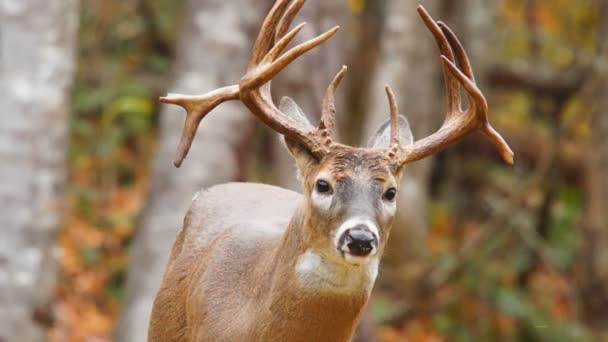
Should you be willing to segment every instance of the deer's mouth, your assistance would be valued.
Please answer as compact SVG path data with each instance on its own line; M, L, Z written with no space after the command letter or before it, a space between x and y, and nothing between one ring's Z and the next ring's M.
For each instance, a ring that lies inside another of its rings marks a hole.
M375 256L376 252L374 250L373 254L362 256L354 255L350 253L341 251L342 255L345 261L349 264L357 266L364 265L366 265L370 263L375 260Z

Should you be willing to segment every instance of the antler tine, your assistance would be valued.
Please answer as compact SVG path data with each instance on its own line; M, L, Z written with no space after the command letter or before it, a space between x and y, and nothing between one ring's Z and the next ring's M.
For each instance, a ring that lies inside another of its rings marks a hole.
M288 33L285 35L277 42L275 44L264 58L262 63L266 63L273 62L277 57L301 30L307 23L301 23Z
M323 100L321 118L319 124L319 130L323 131L326 145L331 143L334 131L336 110L335 103L335 93L347 71L347 66L342 66L341 70L337 74L327 89Z
M449 27L443 22L439 21L438 24L444 34L447 38L455 53L458 60L460 66L463 72L471 81L475 82L475 79L471 64L467 54L464 48L457 37Z
M457 68L455 64L447 59L445 56L440 56L441 61L448 71L465 89L469 97L472 101L474 102L470 104L470 107L475 106L479 107L483 111L487 111L487 104L485 98L479 89L474 81L467 77L461 70Z
M186 110L186 118L174 163L175 167L180 167L190 148L194 139L196 132L201 121L208 113L220 104L226 101L239 99L239 87L235 85L215 90L199 96L195 96L174 94L169 94L165 97L160 97L159 101L163 103L178 105L182 107Z
M504 139L489 123L487 115L488 107L485 98L473 80L469 79L465 74L446 58L442 57L442 62L448 67L450 71L461 83L466 90L469 96L470 106L468 112L473 112L469 116L477 115L481 125L479 128L484 135L494 144L503 159L507 164L512 165L514 162L514 154Z
M289 1L279 1L268 16L261 31L252 56L252 63L256 54L263 46L270 51L254 64L249 64L251 69L268 64L264 70L245 76L241 82L241 87L245 84L249 87L258 87L267 82L278 74L289 64L302 55L320 45L333 36L338 30L340 26L336 26L322 34L291 49L280 57L278 56L300 31L304 27L305 23L299 25L286 34L285 33L304 4L305 0L295 0L285 11L285 7ZM264 46L268 41L262 39L262 35L266 36L270 34L266 26L272 25L275 30L274 37L275 45ZM283 15L277 23L278 14L278 10L282 10Z
M277 26L290 1L291 0L277 0L269 12L264 21L261 28L253 48L248 70L254 69L264 58L274 43L274 38Z
M240 99L256 116L277 132L297 140L309 148L312 153L320 157L327 151L331 144L331 139L325 139L319 132L300 127L290 118L279 110L273 102L270 92L270 81L288 65L300 56L323 43L335 34L340 27L337 26L314 38L296 46L279 56L282 51L301 29L302 24L285 34L303 4L304 0L296 0L285 10L287 3L282 2L276 5L266 21L258 39L254 52L258 52L262 47L271 49L263 58L251 61L248 73L239 81L240 91ZM266 46L267 40L261 38L262 34L266 37L269 33L268 29L271 25L274 29L273 36L274 46ZM280 9L282 16L280 20L276 21Z
M419 14L426 26L432 34L440 50L441 54L447 57L450 61L455 62L454 54L449 42L439 25L433 19L423 6L420 5L416 8ZM460 104L461 102L458 82L449 74L444 67L444 77L446 86L448 101L448 107L449 111L446 119L450 119L452 115L460 109Z
M418 13L427 27L434 37L437 44L442 54L449 58L452 62L454 59L454 57L451 46L446 38L443 34L441 29L438 24L430 15L422 5L419 5L417 8Z
M385 84L385 90L388 98L390 110L390 116L391 138L391 149L398 148L400 144L399 139L399 111L397 101L395 96L390 86Z
M334 35L339 30L339 26L335 26L335 27L316 37L310 40L300 44L294 47L270 64L260 65L256 65L259 69L252 73L246 74L240 82L241 90L242 92L244 87L248 89L258 88L263 84L269 81L277 75L288 65L296 59L309 51L322 44Z
M509 165L514 165L514 154L508 144L502 136L487 122L482 125L481 130L484 135L492 142L500 154L503 161Z
M448 109L444 123L440 129L432 135L420 140L409 146L400 148L397 162L399 166L418 160L437 152L474 131L479 130L486 135L498 150L503 160L509 165L513 165L513 153L505 141L489 123L487 114L488 110L487 102L481 91L476 85L472 68L465 50L453 32L443 23L435 23L423 7L419 6L418 11L424 22L435 38L442 54L441 58L448 94ZM460 86L466 90L469 101L469 108L464 112L460 107ZM462 70L455 65L457 60ZM454 58L454 51L457 58Z
M306 0L294 0L290 5L285 12L278 25L275 34L274 40L277 41L283 37L287 31L298 13L304 4Z

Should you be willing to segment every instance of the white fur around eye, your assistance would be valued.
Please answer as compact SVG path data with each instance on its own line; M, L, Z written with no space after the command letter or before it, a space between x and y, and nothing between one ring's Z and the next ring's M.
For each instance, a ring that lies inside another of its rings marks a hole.
M399 197L399 191L398 189L396 195L394 199L390 201L384 199L384 195L382 195L381 205L382 211L382 215L385 222L393 218L396 213L397 207L397 201ZM394 184L395 180L393 178L390 184ZM384 191L386 192L391 187L387 187Z
M328 211L330 208L332 203L333 195L334 194L326 194L320 193L316 190L316 186L313 190L311 197L312 204L314 208L320 211Z
M397 201L396 199L392 201L388 201L382 200L382 212L384 220L388 220L394 216L396 212L397 206Z
M328 211L330 208L332 203L334 191L334 185L332 181L332 177L326 172L321 172L317 177L313 186L311 197L311 201L314 208L320 211ZM318 180L324 180L331 185L332 191L325 193L318 193L316 184Z
M385 222L392 218L396 214L397 206L397 202L399 198L400 191L398 185L399 181L394 174L390 173L389 178L385 184L385 187L383 191L381 203L382 212ZM395 198L391 201L385 200L384 195L390 188L395 188L396 192Z

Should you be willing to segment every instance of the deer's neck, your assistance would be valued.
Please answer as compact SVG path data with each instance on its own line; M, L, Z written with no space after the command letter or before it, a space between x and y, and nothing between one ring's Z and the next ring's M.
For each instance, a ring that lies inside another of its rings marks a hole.
M311 246L306 233L306 225L312 223L300 209L294 216L279 244L267 255L270 267L263 271L267 275L262 279L268 279L267 284L260 284L259 293L264 309L268 314L263 324L267 331L284 331L289 333L289 337L298 336L304 341L319 340L348 341L351 337L369 297L377 272L377 262L360 266L348 264L331 253L324 252L323 248Z

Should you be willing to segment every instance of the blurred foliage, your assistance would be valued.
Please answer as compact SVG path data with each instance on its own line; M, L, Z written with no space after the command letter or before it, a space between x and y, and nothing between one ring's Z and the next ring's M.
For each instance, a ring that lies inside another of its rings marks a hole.
M582 181L581 154L587 143L590 113L589 100L582 91L575 92L571 98L544 97L510 84L507 88L493 87L490 96L493 120L510 141L535 136L530 142L516 142L516 166L511 171L500 166L496 159L480 158L478 151L471 153L471 145L454 147L441 155L433 177L434 196L429 215L432 224L427 241L428 265L434 265L431 280L424 285L431 288L405 307L398 294L379 294L373 304L375 317L386 325L381 331L384 341L422 340L479 341L592 341L592 333L580 320L579 293L574 275L580 233L577 228L582 216L584 193ZM572 68L592 62L596 58L598 17L596 1L543 1L505 0L500 2L497 36L497 63L518 67L526 64L545 77L552 77ZM571 178L557 160L573 157L578 177ZM513 135L510 131L524 131L530 134Z
M374 317L382 324L380 335L384 341L494 341L591 341L590 331L579 321L577 291L573 278L578 240L577 226L581 216L584 196L580 178L570 176L557 159L562 157L580 164L580 153L586 144L590 112L583 92L572 97L558 108L552 99L541 98L524 89L502 89L494 86L489 92L494 122L500 131L525 133L505 135L518 146L516 168L505 170L494 156L486 158L481 151L471 150L476 144L475 138L440 155L434 171L430 209L431 226L426 243L428 255L425 262L432 271L427 283L429 290L410 301L398 293L377 291L373 304ZM60 238L63 255L61 278L57 299L60 316L50 335L55 341L84 340L90 336L109 340L117 314L126 274L126 251L147 190L147 167L154 148L157 119L157 95L163 92L173 59L173 48L179 28L182 0L131 0L119 1L83 0L79 41L79 67L73 95L74 116L71 123L70 178L70 212ZM554 74L593 59L597 43L596 29L599 18L593 0L572 1L564 0L501 0L499 8L496 53L498 62L516 65L533 63L535 69ZM355 14L365 9L366 0L348 0L349 7Z

